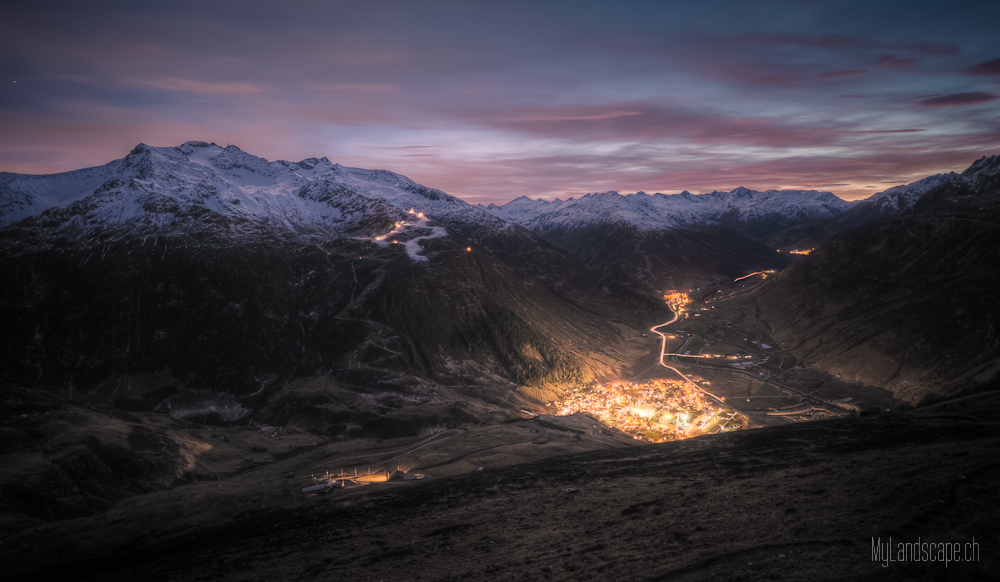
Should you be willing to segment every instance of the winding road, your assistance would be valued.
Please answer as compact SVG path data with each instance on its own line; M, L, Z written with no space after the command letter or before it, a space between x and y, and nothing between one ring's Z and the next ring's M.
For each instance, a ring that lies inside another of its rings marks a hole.
M811 393L806 393L766 378L762 378L742 370L729 370L730 372L748 377L778 389L785 395L799 397L805 402L824 405L832 411L844 412L843 408L830 400ZM674 372L686 381L696 386L697 384L675 367L670 365L664 361L666 356L671 356L676 364L676 357L697 358L705 356L667 353L666 348L667 336L658 329L677 322L680 318L680 311L674 311L674 317L670 321L651 327L650 331L661 337L661 351L659 359L660 365ZM699 387L700 391L722 404L726 404L724 400ZM686 365L716 370L714 366L691 363ZM744 414L750 414L757 411L743 411Z
M662 327L675 323L679 320L679 311L674 311L674 318L667 322L651 327L650 331L657 334L661 337L661 351L659 359L659 363L664 367L673 371L686 381L697 387L695 382L681 372L675 367L671 366L664 362L664 357L668 355L675 355L666 353L666 346L667 336L658 330ZM698 388L701 392L713 398L721 404L725 404L723 400L710 393Z

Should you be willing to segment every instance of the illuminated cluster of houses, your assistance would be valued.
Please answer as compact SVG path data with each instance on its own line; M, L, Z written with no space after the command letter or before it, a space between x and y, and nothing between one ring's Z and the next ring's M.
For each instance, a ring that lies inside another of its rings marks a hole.
M672 311L677 311L681 309L691 301L688 294L675 291L668 291L663 297Z
M561 416L585 411L605 424L630 434L639 439L657 442L686 438L703 433L710 429L721 411L709 401L697 387L687 382L668 379L658 379L639 384L624 382L614 382L575 390L557 405L557 414Z

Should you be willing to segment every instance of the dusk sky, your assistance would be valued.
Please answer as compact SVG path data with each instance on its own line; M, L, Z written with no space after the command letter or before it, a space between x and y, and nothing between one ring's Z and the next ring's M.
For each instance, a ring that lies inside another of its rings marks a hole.
M103 164L126 155L137 143L168 147L193 139L229 144L271 160L322 157L349 166L388 169L470 201L503 203L518 196L553 198L606 190L660 192L785 188L828 190L850 200L939 172L960 171L980 156L1000 154L1000 2L818 2L789 0L721 2L385 2L274 2L236 1L6 2L0 6L0 172L50 173Z

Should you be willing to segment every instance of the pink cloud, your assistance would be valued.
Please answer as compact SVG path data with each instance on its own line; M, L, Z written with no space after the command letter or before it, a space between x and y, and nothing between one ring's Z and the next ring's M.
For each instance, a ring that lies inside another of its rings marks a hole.
M846 200L865 198L885 188L887 184L904 184L938 173L963 170L981 155L990 155L1000 148L1000 140L993 139L992 149L974 148L964 151L942 151L903 147L880 152L868 151L862 156L843 158L791 156L777 160L748 164L730 164L725 169L713 168L698 168L669 172L646 178L655 183L663 184L662 188L685 188L693 191L730 190L738 186L761 190L770 188L793 189L829 189Z
M962 70L964 74L974 76L1000 76L1000 58L999 58L977 64Z
M510 107L454 112L477 124L547 138L593 141L632 141L656 139L682 140L690 144L725 145L729 144L784 148L824 146L845 144L848 135L919 133L927 130L921 128L871 129L830 121L807 123L797 123L778 118L734 118L709 110L694 110L687 108L672 108L643 103L613 104L589 106Z
M145 87L176 92L187 92L201 94L225 94L252 95L262 93L265 89L255 84L240 82L205 82L188 79L169 77L162 77L150 79L123 79L123 84L132 86Z
M839 50L856 49L902 48L926 55L953 55L958 53L958 47L952 43L908 42L885 42L869 38L843 35L827 35L823 36L774 33L757 33L730 36L729 39L740 42L810 47Z
M962 93L932 97L919 100L917 104L924 107L939 107L962 106L972 105L990 102L998 99L998 96L987 92L968 92Z
M307 84L305 87L311 91L341 93L378 94L385 93L395 93L400 89L395 85L384 83L365 83L337 82L335 83L325 83Z
M926 129L907 129L885 130L870 130L852 131L848 131L840 132L846 134L881 134L904 133L911 133L927 131Z
M754 161L756 155L746 158L733 154L704 155L696 151L663 157L653 150L621 148L613 154L570 154L516 158L495 157L487 161L468 161L449 157L447 152L437 159L412 164L393 162L392 167L421 183L433 186L475 202L502 204L520 195L546 198L576 196L589 192L616 190L622 192L662 192L730 190L740 185L755 189L814 189L831 191L846 199L865 198L891 185L908 183L936 173L963 170L979 156L1000 153L1000 133L945 136L930 135L898 142L861 142L850 157L796 155L793 151L777 159ZM356 160L362 166L371 161Z
M657 138L681 139L695 143L737 143L772 146L812 145L830 142L832 131L814 126L801 127L766 118L730 118L712 111L697 111L685 108L673 108L641 103L585 106L577 105L564 106L498 107L463 112L468 120L485 126L531 134L548 138L581 139L591 141L620 140L635 140Z
M846 70L818 73L817 77L826 79L865 75L868 71L865 69L856 69L852 70Z
M585 121L602 120L637 115L642 115L642 111L594 111L595 108L583 106L578 107L569 106L558 108L563 113L552 113L553 107L539 107L534 111L528 111L519 114L511 120L517 122L548 122L571 121ZM573 113L574 109L579 113Z
M890 68L909 68L916 60L912 58L899 58L892 54L887 54L878 58L877 63L880 66Z

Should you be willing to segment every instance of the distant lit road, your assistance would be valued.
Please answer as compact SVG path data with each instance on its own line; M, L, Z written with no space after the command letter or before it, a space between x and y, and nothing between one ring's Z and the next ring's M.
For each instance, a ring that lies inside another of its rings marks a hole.
M807 401L826 405L835 410L843 410L840 406L829 400L811 393L805 393L801 391L779 383L767 378L757 376L747 371L730 369L732 373L746 376L767 385L770 385L783 391L787 394L797 396ZM677 322L680 318L679 312L674 311L674 319L650 328L651 332L658 334L661 338L661 352L659 360L660 365L674 372L686 381L698 387L699 385L681 372L675 367L667 364L663 359L670 355L676 364L676 357L695 358L706 357L699 355L671 354L666 353L667 336L658 329ZM717 366L692 364L685 364L694 367L702 367L708 369L717 370ZM723 400L699 387L700 391L710 396L721 403L726 404ZM680 349L684 349L690 341L690 337Z
M679 312L674 311L674 319L650 328L650 331L657 334L661 337L661 353L659 359L660 365L674 372L686 381L697 387L695 382L681 372L676 368L664 362L664 357L671 354L666 354L666 348L667 336L658 330L662 327L675 323L679 320ZM702 392L710 396L721 403L725 403L722 400L715 396L702 390Z

